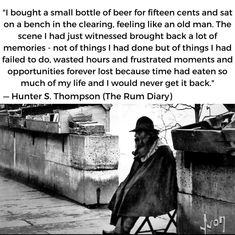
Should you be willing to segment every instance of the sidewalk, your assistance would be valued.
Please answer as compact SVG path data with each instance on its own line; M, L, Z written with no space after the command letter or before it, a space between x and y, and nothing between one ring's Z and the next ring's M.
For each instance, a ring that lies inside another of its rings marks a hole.
M103 229L108 230L113 229L113 226L109 225L110 213L109 209L89 209L60 196L54 196L30 187L6 177L0 171L0 234L11 234L9 233L17 234L21 233L22 234L101 234ZM162 227L167 223L167 219L163 217L154 221L157 222L157 226ZM175 228L173 227L168 231L175 232ZM137 223L136 227L141 223L140 219ZM134 232L135 228L131 231Z

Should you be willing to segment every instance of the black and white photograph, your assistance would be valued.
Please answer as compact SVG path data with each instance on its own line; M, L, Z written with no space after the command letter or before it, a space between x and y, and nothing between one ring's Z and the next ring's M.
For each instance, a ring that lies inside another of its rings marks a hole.
M0 234L124 234L180 234L235 234L235 84L234 49L235 35L234 0L203 0L192 1L184 0L134 0L88 0L84 1L70 0L63 1L59 0L9 0L0 2L0 194Z
M235 132L235 104L113 104L1 104L0 109L0 215L0 234L7 234L120 234L201 233L234 233L234 222Z

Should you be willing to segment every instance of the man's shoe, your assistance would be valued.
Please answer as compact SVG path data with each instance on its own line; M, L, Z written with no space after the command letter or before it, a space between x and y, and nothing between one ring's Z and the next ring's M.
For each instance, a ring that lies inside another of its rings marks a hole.
M104 235L112 234L116 234L114 231L114 230L109 231L103 230L102 233Z
M113 230L109 231L104 230L102 231L103 233L101 234L105 235L112 234L116 235L114 234L119 235L117 234L121 235L118 233L117 233ZM124 232L120 234L124 235L128 235L131 233L126 232Z

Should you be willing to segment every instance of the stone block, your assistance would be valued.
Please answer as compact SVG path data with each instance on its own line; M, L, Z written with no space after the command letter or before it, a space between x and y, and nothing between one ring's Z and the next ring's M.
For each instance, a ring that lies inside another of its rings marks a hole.
M89 205L97 204L98 203L103 204L107 204L110 200L112 196L118 185L118 174L117 170L93 171L80 170L63 165L52 162L47 162L45 166L45 178L47 180L46 184L53 188L59 193L82 204Z
M112 196L118 185L118 176L117 165L119 152L118 147L118 137L108 135L102 136L84 136L72 135L68 136L26 131L18 129L14 132L0 128L0 133L1 137L0 165L4 168L12 168L17 176L24 178L35 185L44 186L56 191L61 194L78 202L87 205L100 204L104 204L108 203ZM79 170L70 164L70 154L80 165ZM107 166L106 170L101 170ZM86 170L87 168L96 170ZM108 167L112 170L107 170Z
M45 177L45 166L46 162L44 158L40 156L36 155L31 155L29 156L28 157L28 180L33 184L44 185Z
M186 161L190 159L185 159L184 156L184 152L182 151L177 151L176 154L176 159L177 177L177 182L179 191L187 193L192 194L192 174L190 161Z
M32 146L31 141L32 143L32 138L30 134L26 132L17 132L16 130L15 135L15 139L16 143L15 154L16 159L15 170L16 172L25 176L26 177L28 177L28 159L31 152L31 148Z
M44 176L44 180L43 183L45 187L50 189L53 190L54 190L55 186L55 170L57 170L56 165L57 167L57 163L56 163L49 161L45 160Z
M2 168L13 169L14 167L14 159L13 152L5 149L1 149L3 150L0 150L1 154L0 155L0 165Z
M69 135L58 135L48 134L47 139L46 154L45 158L46 160L69 166L71 166L70 150L69 141Z
M118 140L118 136L109 135L97 136L70 135L71 156L72 166L79 169L90 170L117 169L118 165L119 151Z
M9 150L13 151L14 149L14 131L13 131L9 129L4 127L0 127L0 148L2 149Z
M235 203L235 158L231 156L221 154L205 153L182 152L178 152L177 157L177 174L179 190L180 192L184 192L189 194L193 194L224 201Z
M81 170L71 168L70 175L70 187L72 190L71 194L71 198L76 200L81 203L86 205L101 204L108 204L113 194L118 186L118 170L91 171Z
M235 225L234 223L235 219L235 204L207 198L195 195L191 195L180 193L178 193L178 199L177 222L177 233L180 234L233 234L235 230Z
M8 129L9 128L1 127L0 130L0 166L2 166L4 168L10 169L14 167L14 133L13 131Z
M45 157L46 151L47 142L47 138L46 134L37 132L23 131L19 131L15 132L16 137L16 141L17 153L22 152L25 154L30 155L41 156Z
M45 135L45 134L38 133L25 131L16 131L15 135L16 143L16 159L15 170L18 175L23 177L26 178L30 177L34 179L42 178L42 171L41 166L45 160L46 148L46 143L47 139Z
M30 132L30 134L32 139L30 149L30 155L36 156L40 156L41 158L45 159L47 143L47 135L46 133L36 132Z

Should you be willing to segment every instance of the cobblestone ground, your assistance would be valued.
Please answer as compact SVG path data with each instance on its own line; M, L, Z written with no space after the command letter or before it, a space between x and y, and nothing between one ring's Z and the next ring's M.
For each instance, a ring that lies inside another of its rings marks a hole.
M113 226L109 225L110 213L109 209L89 209L65 198L60 196L55 196L38 190L7 177L0 173L0 234L101 234L103 229L109 230L113 229ZM165 216L154 220L154 227L164 227L168 220ZM142 218L141 217L133 229L132 232L133 234L140 223ZM175 232L174 226L171 227L169 232Z

